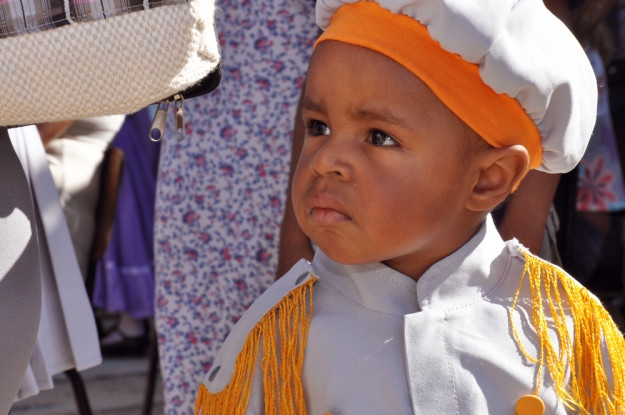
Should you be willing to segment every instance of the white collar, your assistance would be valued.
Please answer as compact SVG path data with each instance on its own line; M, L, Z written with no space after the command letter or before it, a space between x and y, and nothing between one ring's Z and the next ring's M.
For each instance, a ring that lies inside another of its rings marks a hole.
M464 305L480 299L490 292L498 283L506 270L509 256L501 253L506 247L490 215L489 214L480 230L464 245L459 249L430 267L417 282L417 291L420 305L423 310L430 308L447 308Z
M507 266L508 256L501 255L506 246L499 234L490 215L489 215L480 229L468 242L456 251L431 266L417 282L411 278L379 262L360 265L345 265L337 263L318 250L311 265L318 277L353 302L367 309L381 313L402 316L426 309L455 307L468 304L482 298L495 287L503 275Z

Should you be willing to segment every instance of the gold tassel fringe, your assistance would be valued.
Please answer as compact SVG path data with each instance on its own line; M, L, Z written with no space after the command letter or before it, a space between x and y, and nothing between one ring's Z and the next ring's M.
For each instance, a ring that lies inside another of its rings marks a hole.
M204 385L200 385L195 407L196 415L202 410L202 415L244 415L249 403L261 340L263 355L261 365L263 376L265 407L265 415L307 415L301 376L304 362L304 354L312 313L312 286L317 279L313 278L294 290L265 315L250 333L240 354L236 359L233 376L228 386L222 391L216 394L210 393Z
M528 252L523 252L526 260L525 269L515 296L510 313L510 322L515 339L525 357L531 362L538 364L536 395L540 389L544 366L546 366L553 381L556 392L569 409L576 410L581 414L606 415L625 414L625 342L622 334L605 309L587 290L555 266L534 256ZM533 313L533 324L539 338L539 357L530 356L521 342L512 317L526 275L529 280ZM549 336L546 313L552 319L559 343L558 351ZM566 323L563 300L567 302L573 322L573 337L569 331ZM606 371L611 369L613 376L613 387L611 387ZM610 362L604 362L602 348L607 349ZM566 299L561 298L559 290L560 286L566 294ZM570 379L567 385L566 379L570 370ZM548 303L548 311L544 309Z

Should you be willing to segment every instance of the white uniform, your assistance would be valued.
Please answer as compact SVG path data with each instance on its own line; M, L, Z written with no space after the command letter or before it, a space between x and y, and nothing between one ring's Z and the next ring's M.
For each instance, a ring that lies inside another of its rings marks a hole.
M249 332L269 309L293 289L298 276L307 271L317 277L313 298L314 309L306 347L302 381L309 415L349 415L410 414L515 415L515 403L524 395L532 394L536 386L537 366L524 358L512 334L509 318L510 309L524 269L525 259L516 240L503 242L489 215L479 232L459 250L435 264L417 281L379 263L351 266L338 264L319 251L311 264L302 260L284 277L273 285L247 312L228 337L212 369L220 368L210 382L210 371L203 383L215 395L227 386L232 375L234 362ZM526 280L513 317L523 345L532 356L536 356L537 337L532 327L529 288ZM546 406L545 415L566 414L564 406L557 397L547 373L543 379L539 394ZM262 373L257 369L247 414L263 414Z

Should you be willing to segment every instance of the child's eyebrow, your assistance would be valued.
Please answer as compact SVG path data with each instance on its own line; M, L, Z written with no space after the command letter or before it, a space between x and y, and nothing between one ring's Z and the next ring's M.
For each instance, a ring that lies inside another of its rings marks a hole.
M351 116L356 119L362 119L379 121L390 124L394 124L407 129L412 129L412 127L404 120L396 116L392 113L384 109L372 109L358 108L350 112Z
M322 114L326 113L326 107L325 103L321 103L314 101L308 97L305 97L302 104L302 109L307 110L314 111Z
M391 112L382 108L377 109L357 108L350 111L350 116L358 120L374 120L389 124L393 124L408 129L412 129L408 122L396 116ZM318 102L313 100L309 97L305 97L302 104L302 110L314 111L323 114L327 113L325 102Z

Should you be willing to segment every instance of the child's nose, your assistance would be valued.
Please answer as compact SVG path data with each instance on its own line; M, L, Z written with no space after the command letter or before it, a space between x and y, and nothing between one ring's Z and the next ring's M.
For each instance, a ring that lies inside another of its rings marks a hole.
M326 176L333 175L342 180L347 181L351 179L353 168L352 156L355 149L351 148L349 140L342 140L333 138L329 138L322 144L318 147L311 160L310 166L314 172L321 176Z

